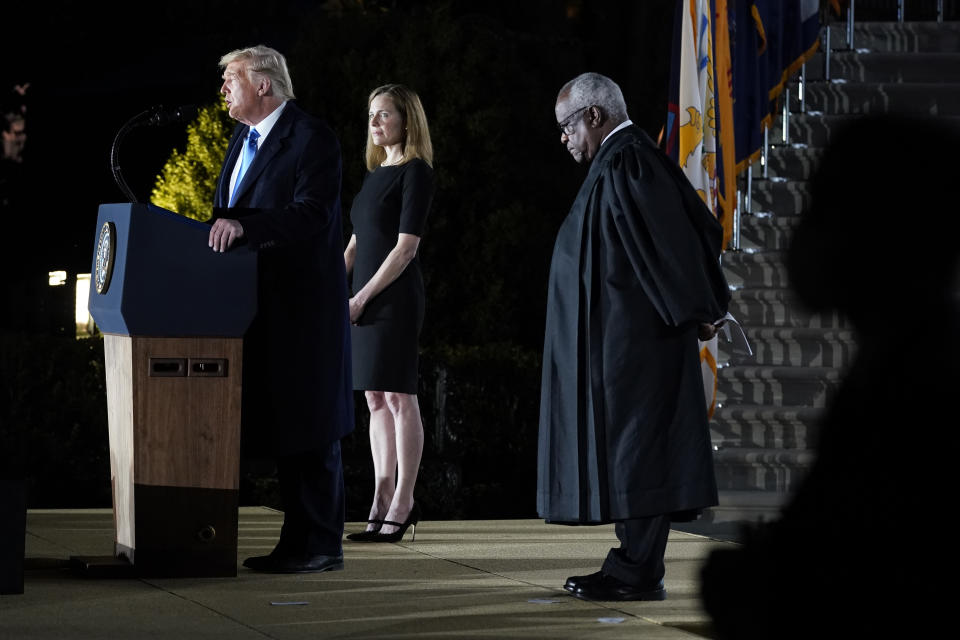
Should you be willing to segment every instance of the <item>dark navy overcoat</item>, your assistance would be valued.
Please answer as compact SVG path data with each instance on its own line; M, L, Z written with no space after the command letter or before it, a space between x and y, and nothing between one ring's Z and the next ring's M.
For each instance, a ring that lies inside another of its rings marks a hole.
M246 454L285 455L312 450L346 436L354 427L347 285L343 255L340 197L341 159L339 144L333 132L322 122L306 113L293 102L288 102L270 133L263 142L240 185L235 206L226 210L230 177L249 127L238 124L229 144L215 196L215 216L240 219L247 248L258 252L258 312L244 340L243 385L243 441Z

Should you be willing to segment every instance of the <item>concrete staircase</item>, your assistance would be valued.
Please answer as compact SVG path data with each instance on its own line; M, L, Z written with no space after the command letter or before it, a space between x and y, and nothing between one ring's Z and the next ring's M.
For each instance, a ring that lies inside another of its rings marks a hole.
M775 145L769 150L767 179L759 178L760 166L753 166L752 214L744 214L741 227L741 251L724 254L724 271L733 290L731 312L742 322L756 356L733 353L721 339L718 399L720 405L711 424L721 505L705 515L710 521L735 523L772 519L812 464L818 421L856 350L855 337L847 320L835 313L811 314L797 305L786 277L784 259L793 229L808 202L808 181L833 132L844 120L861 114L893 111L960 119L960 21L936 22L935 18L921 22L860 22L854 28L854 50L847 48L845 22L831 25L830 81L824 79L824 54L819 53L807 62L805 113L800 113L796 83L792 86L788 144ZM782 140L783 118L770 131L770 140Z

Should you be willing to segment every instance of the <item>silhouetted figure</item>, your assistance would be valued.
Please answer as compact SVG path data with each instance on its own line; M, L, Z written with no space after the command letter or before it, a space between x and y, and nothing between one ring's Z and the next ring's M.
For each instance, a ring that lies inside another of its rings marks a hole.
M822 421L816 462L778 521L748 533L741 548L714 552L703 570L702 598L721 638L846 637L867 637L883 631L887 637L927 637L917 632L941 627L957 569L957 548L944 520L954 508L958 435L957 398L960 394L960 318L957 295L960 217L957 213L955 156L960 148L960 131L942 122L895 116L872 116L859 119L837 134L811 183L811 204L795 233L788 257L789 278L800 300L814 311L839 310L849 318L857 331L858 351Z
M26 110L25 101L14 98L22 95L13 90L0 106L2 130L2 151L0 151L0 209L6 214L19 209L26 190L26 177L24 161L24 152L27 140L26 120L25 116Z
M2 142L0 153L0 215L6 247L0 254L0 271L5 275L0 282L0 297L3 301L4 312L0 316L0 330L55 332L61 327L65 309L57 295L63 291L49 288L47 274L51 267L46 259L49 254L50 236L37 230L37 203L43 201L37 186L36 168L30 156L27 140L27 84L15 86L0 97L0 135ZM39 236L44 234L44 242L37 242ZM72 306L69 317L72 322Z

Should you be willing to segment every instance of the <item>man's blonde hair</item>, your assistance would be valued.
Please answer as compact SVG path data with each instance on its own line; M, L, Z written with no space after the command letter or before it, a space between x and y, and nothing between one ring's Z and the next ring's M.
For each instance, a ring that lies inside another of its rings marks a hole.
M243 61L250 80L255 81L254 73L270 78L272 93L282 100L290 100L295 98L291 79L284 56L272 48L262 45L258 45L232 51L221 57L219 65L222 69L234 61Z

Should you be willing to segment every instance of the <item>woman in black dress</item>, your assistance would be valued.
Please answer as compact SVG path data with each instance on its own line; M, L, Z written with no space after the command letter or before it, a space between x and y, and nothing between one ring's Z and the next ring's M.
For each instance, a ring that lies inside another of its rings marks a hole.
M366 164L369 171L352 206L350 217L355 230L343 255L348 274L352 273L353 295L349 302L352 337L354 390L364 390L370 413L370 440L375 473L375 491L366 531L348 535L348 539L363 541L396 541L420 519L413 493L423 448L423 428L417 399L418 365L418 339L424 313L424 285L416 254L433 195L432 147L425 114L417 94L402 85L384 85L370 93Z

